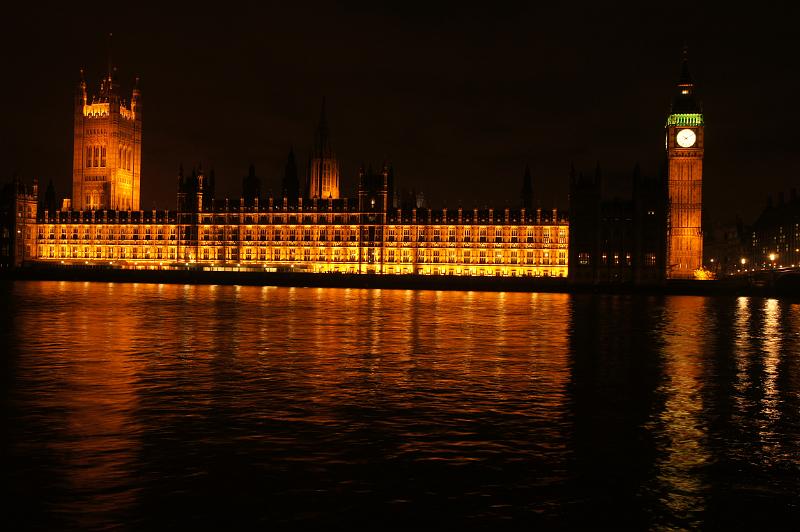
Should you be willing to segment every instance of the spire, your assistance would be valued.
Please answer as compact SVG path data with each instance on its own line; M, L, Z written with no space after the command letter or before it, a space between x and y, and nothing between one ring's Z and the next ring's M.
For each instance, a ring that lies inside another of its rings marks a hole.
M289 204L294 205L296 204L300 196L300 186L298 178L298 174L295 156L293 151L293 147L290 146L290 150L288 155L283 178L281 184L281 189L282 197L288 198Z
M597 190L602 190L602 173L600 164L598 159L596 166L594 174L594 185L599 189Z
M526 209L533 209L533 193L532 178L530 168L528 164L526 164L523 177L523 184L521 192L522 200L522 207Z
M319 125L320 129L324 129L327 130L326 107L326 101L325 96L323 96L322 101L320 119Z
M688 46L684 45L682 56L682 60L680 77L676 87L676 91L672 103L671 114L696 114L702 112L700 104L697 101L694 94L695 86L690 73L688 61Z
M254 164L249 165L248 175L243 178L242 185L242 196L244 199L246 206L250 207L255 205L256 199L260 197L261 186L261 181L256 175Z
M317 129L313 151L313 157L332 158L333 156L330 140L330 133L327 120L326 109L326 100L323 96L319 122Z
M683 51L681 73L679 84L684 85L692 85L692 80L689 69L688 60L688 44L684 44Z
M112 47L113 33L109 32L108 37L108 74L107 78L110 84L111 83L113 71L112 54Z

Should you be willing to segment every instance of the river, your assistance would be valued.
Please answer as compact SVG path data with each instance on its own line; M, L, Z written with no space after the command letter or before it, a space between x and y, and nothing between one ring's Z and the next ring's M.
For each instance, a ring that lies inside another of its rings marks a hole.
M226 526L252 524L400 527L531 524L549 528L770 528L800 522L800 301L735 297L501 293L16 281L0 284L0 337L3 347L3 484L6 522L14 529L124 529Z

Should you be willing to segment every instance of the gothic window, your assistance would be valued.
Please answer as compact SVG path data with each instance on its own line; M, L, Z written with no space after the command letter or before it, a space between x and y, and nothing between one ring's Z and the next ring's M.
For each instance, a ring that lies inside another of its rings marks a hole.
M101 150L101 156L100 167L106 167L106 147L102 145Z
M92 166L92 147L88 146L86 149L86 166L87 168Z
M99 165L99 155L100 153L99 146L95 146L93 149L93 161L92 166L94 167L98 167Z

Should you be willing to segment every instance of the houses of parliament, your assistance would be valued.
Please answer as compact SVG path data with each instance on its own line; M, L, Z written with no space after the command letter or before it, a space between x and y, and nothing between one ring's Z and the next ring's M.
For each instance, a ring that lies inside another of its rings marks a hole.
M140 204L143 104L137 81L129 95L122 93L113 68L104 76L91 99L82 75L76 91L74 117L72 195L58 206L51 189L40 195L37 182L27 186L17 179L3 190L0 259L5 267L35 263L90 265L124 268L180 268L276 271L446 275L564 277L587 282L620 281L657 282L666 278L691 278L702 265L701 194L704 122L684 56L683 70L666 124L667 175L649 180L634 172L633 200L620 203L603 200L601 173L570 175L570 212L534 207L531 173L524 174L517 208L427 208L396 193L394 169L387 164L376 170L360 168L354 197L343 197L340 185L340 166L331 142L324 104L302 183L295 155L290 151L281 185L281 197L262 197L260 180L252 168L243 180L240 198L216 198L214 173L196 169L177 172L175 210L142 210Z

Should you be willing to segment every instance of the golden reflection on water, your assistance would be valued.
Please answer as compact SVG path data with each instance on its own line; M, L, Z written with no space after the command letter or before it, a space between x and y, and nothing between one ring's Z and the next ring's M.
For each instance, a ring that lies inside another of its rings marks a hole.
M462 477L446 496L463 498L477 514L505 509L544 514L573 501L545 498L572 482L585 472L569 470L585 456L616 460L613 449L594 454L585 450L599 443L641 453L638 464L648 459L637 494L657 500L647 512L669 514L681 526L695 526L708 505L708 465L721 458L709 426L720 415L713 390L732 394L730 424L746 439L751 426L759 438L757 453L765 464L784 462L799 448L785 439L786 397L797 397L800 306L778 301L742 298L729 302L697 297L636 298L547 294L44 282L12 285L18 306L13 316L15 380L8 396L25 425L16 453L43 445L55 458L54 474L68 486L69 498L52 502L57 512L76 512L75 500L99 510L91 516L69 514L80 527L109 524L91 520L135 509L152 485L208 476L207 446L231 445L235 452L255 447L254 457L273 460L271 474L288 464L306 463L325 478L327 464L358 464L367 461L362 453L379 448L376 468L397 462L412 473L414 490L434 493L431 479L417 478L416 464L433 463L451 467L484 464L485 481ZM168 444L197 459L173 467L177 458L159 447ZM615 392L647 406L628 414L615 398ZM599 468L603 475L623 471L630 464L614 462ZM622 435L605 434L595 419L609 420ZM729 358L732 370L728 383L718 370ZM618 441L633 434L644 436L641 441ZM396 494L398 499L412 499L413 491ZM325 491L314 484L309 497ZM364 479L336 479L354 485ZM627 382L643 376L645 384ZM575 441L588 434L592 442ZM253 474L249 468L233 474Z
M658 414L658 431L663 439L661 443L662 452L655 465L662 492L662 502L670 514L682 520L688 520L704 511L706 484L699 473L709 460L710 456L707 448L708 428L703 415L704 401L702 394L704 376L702 372L703 362L709 351L704 343L706 334L714 330L713 314L707 311L706 302L703 298L691 297L673 297L666 300L662 333L664 360L664 380L659 392L666 398L663 408Z

